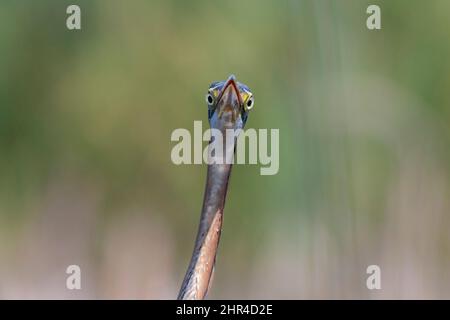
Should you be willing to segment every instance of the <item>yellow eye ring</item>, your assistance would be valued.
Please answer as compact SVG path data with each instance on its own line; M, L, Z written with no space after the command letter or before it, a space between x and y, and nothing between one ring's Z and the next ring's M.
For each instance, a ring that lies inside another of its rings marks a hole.
M247 111L252 109L254 105L254 100L253 96L250 96L246 101L244 106Z

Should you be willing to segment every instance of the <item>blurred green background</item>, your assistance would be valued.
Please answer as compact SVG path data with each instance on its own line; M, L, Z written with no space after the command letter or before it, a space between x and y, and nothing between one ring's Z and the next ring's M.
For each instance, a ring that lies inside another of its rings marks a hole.
M206 165L172 165L170 132L177 128L193 129L193 120L208 120L204 96L210 82L227 78L232 72L252 89L256 103L247 123L247 128L276 128L280 130L280 172L274 176L261 176L257 165L236 165L233 170L225 211L224 226L210 298L450 298L450 22L450 2L446 0L344 1L319 0L171 1L22 1L2 0L0 4L0 298L175 298L191 255L201 207L206 171ZM82 268L82 291L67 291L65 268L72 263ZM69 31L66 27L66 7L72 3L81 6L82 31ZM366 289L366 268L373 263L381 267L382 291ZM382 30L371 31L366 28L368 4L379 4L382 16Z

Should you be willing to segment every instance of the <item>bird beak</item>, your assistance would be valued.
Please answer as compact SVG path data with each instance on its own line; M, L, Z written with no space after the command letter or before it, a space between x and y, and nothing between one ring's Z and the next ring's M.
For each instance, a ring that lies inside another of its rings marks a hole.
M238 114L242 105L242 100L235 78L233 74L227 80L224 85L219 97L217 105L219 113L218 114L219 120L225 114L231 115L232 121L235 122Z

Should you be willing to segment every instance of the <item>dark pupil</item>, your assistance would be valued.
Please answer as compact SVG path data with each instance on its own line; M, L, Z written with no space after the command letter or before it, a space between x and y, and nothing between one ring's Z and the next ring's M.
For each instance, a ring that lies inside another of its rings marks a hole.
M212 103L213 101L212 97L209 95L208 98L207 98L209 103Z
M247 102L247 106L250 107L252 104L252 100L251 99Z

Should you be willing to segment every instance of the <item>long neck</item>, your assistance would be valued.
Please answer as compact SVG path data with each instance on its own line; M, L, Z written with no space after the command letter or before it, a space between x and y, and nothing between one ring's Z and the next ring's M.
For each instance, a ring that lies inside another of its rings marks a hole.
M223 212L232 164L227 164L223 161L224 164L212 164L208 165L207 176L202 211L195 245L191 260L179 293L178 299L203 299L207 293L214 267L217 250L220 238L223 218ZM234 154L234 146L228 147L224 146L223 159ZM213 147L211 142L209 148Z
M201 217L193 254L186 274L177 299L194 299L196 300L204 298L207 292L214 267L217 250L220 238L223 218L223 212L227 190L228 181L231 170L231 164L213 164L208 165L207 178Z

